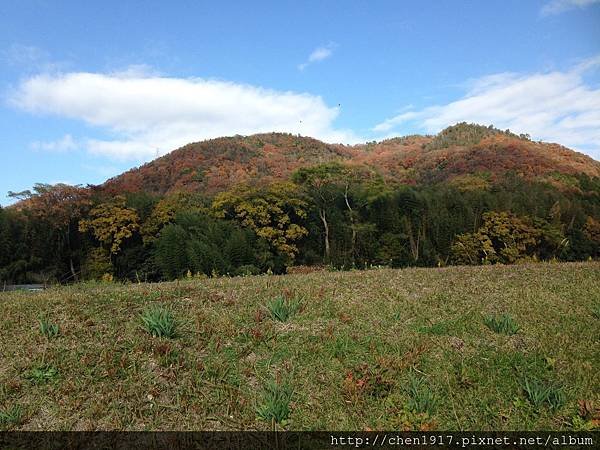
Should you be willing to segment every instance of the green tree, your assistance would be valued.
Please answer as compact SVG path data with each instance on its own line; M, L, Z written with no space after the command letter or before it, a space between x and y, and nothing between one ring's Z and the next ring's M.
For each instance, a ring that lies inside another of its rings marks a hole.
M335 204L336 199L342 195L342 187L345 168L340 162L332 162L311 167L298 169L293 175L293 181L303 187L311 198L317 209L319 218L323 226L324 259L328 262L331 260L331 245L330 238L332 230L330 222L328 218Z
M43 234L50 234L50 242L54 249L54 253L57 259L66 254L72 279L77 280L78 276L75 268L74 259L75 245L73 244L78 222L91 206L90 191L80 186L72 186L60 183L55 185L36 183L32 191L29 190L17 193L9 192L9 196L21 200L21 208L25 210L40 224L47 227Z
M197 194L182 192L178 192L168 195L158 201L154 206L149 215L141 226L140 231L144 244L149 244L156 240L162 228L166 225L173 222L177 213L184 211L206 212L209 209L204 206L204 199Z

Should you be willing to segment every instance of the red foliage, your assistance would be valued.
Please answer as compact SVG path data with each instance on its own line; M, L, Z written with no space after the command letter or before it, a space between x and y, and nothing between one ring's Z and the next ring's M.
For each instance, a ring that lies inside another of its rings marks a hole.
M177 191L198 191L211 195L239 184L260 185L289 178L292 172L299 168L336 160L372 168L390 182L410 184L448 180L457 176L479 172L488 172L492 179L507 171L515 171L530 179L553 173L571 174L584 173L590 176L600 176L600 162L556 144L539 143L500 132L496 132L485 136L476 143L451 141L445 146L439 146L439 137L425 136L412 136L353 146L326 144L315 139L282 133L260 134L246 137L240 136L214 139L187 145L151 162L107 181L101 189L110 194L140 191L157 194L164 194ZM463 125L461 130L468 129L468 125Z

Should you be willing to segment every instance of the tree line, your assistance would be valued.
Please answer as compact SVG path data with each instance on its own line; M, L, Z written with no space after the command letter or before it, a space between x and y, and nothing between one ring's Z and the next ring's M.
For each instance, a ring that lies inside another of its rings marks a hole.
M162 196L139 192L110 196L101 190L61 184L51 185L38 184L30 191L10 194L20 200L16 205L0 209L0 281L11 283L36 282L70 282L86 279L109 279L151 281L170 280L186 276L247 275L267 272L283 273L292 265L325 265L345 269L382 265L392 267L511 263L552 259L568 261L584 260L600 256L600 179L580 176L555 175L562 183L530 180L512 171L490 179L489 174L479 173L429 185L409 185L387 182L368 166L330 162L296 170L289 180L258 186L238 186L209 197L198 192L179 192Z

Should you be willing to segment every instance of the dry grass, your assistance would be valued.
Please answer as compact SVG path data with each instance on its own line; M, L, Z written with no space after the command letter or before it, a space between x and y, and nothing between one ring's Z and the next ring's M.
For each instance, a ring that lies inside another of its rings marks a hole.
M600 301L600 263L568 264L333 272L197 280L156 284L82 284L34 293L0 293L2 316L0 331L0 413L5 413L0 429L89 430L209 430L268 429L273 425L259 417L266 385L287 382L293 391L286 429L471 429L589 429L597 426L600 401L600 319L593 313ZM151 305L167 306L180 323L177 339L153 338L140 325L139 315ZM558 408L533 406L522 386L524 378L557 387L565 394L564 404ZM303 298L302 308L284 324L271 320L264 306L276 296ZM484 323L484 317L508 314L520 325L518 333L511 336L492 332ZM40 333L38 319L41 314L59 327L61 333L49 340ZM51 366L58 372L37 382L31 378L32 369ZM427 413L410 406L434 397L436 406ZM419 390L408 388L416 376L420 381ZM582 402L591 407L581 412Z

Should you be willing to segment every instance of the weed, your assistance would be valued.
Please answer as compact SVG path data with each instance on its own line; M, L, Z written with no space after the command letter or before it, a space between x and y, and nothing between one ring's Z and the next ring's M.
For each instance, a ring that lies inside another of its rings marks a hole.
M428 384L426 384L424 378L420 378L411 373L409 376L408 388L409 400L408 405L411 410L417 413L426 413L432 416L437 406L437 398L435 394L431 389Z
M42 335L49 339L55 337L59 334L59 328L57 324L53 324L49 322L47 318L43 317L38 318L39 328Z
M337 336L334 341L331 349L332 355L336 358L340 359L344 357L349 351L352 341L348 336Z
M507 314L504 314L500 316L488 316L484 318L484 322L486 326L496 333L500 333L509 335L513 335L517 333L520 329L518 325L511 316Z
M429 326L422 326L417 330L421 333L440 336L449 334L451 322L439 322Z
M600 303L596 303L598 304L593 305L591 309L591 311L592 315L598 319L600 319Z
M285 425L290 415L290 404L293 393L293 389L289 383L285 382L279 383L273 380L269 380L264 387L263 400L262 405L257 408L258 417L269 422L274 422L278 424Z
M178 321L170 310L164 308L159 306L153 306L144 311L141 316L142 323L145 330L154 337L160 337L173 338L177 337L177 333Z
M22 408L18 405L14 405L13 407L4 410L0 410L0 427L6 427L12 425L16 425L20 423L22 416Z
M266 307L270 314L273 319L281 322L285 322L293 316L299 310L301 306L301 302L297 299L287 299L282 296L278 296L273 299L267 303Z
M384 398L388 396L392 390L394 384L392 371L381 362L371 365L364 363L360 364L346 374L343 385L344 394L350 399L356 401L360 396L365 395L375 398Z
M24 377L29 380L36 384L44 384L53 380L58 377L58 370L54 367L50 365L41 365L31 369L25 373Z
M537 411L546 403L551 407L549 408L556 410L563 406L565 402L565 395L563 389L552 384L544 383L536 379L525 378L522 384L523 389L529 401Z

